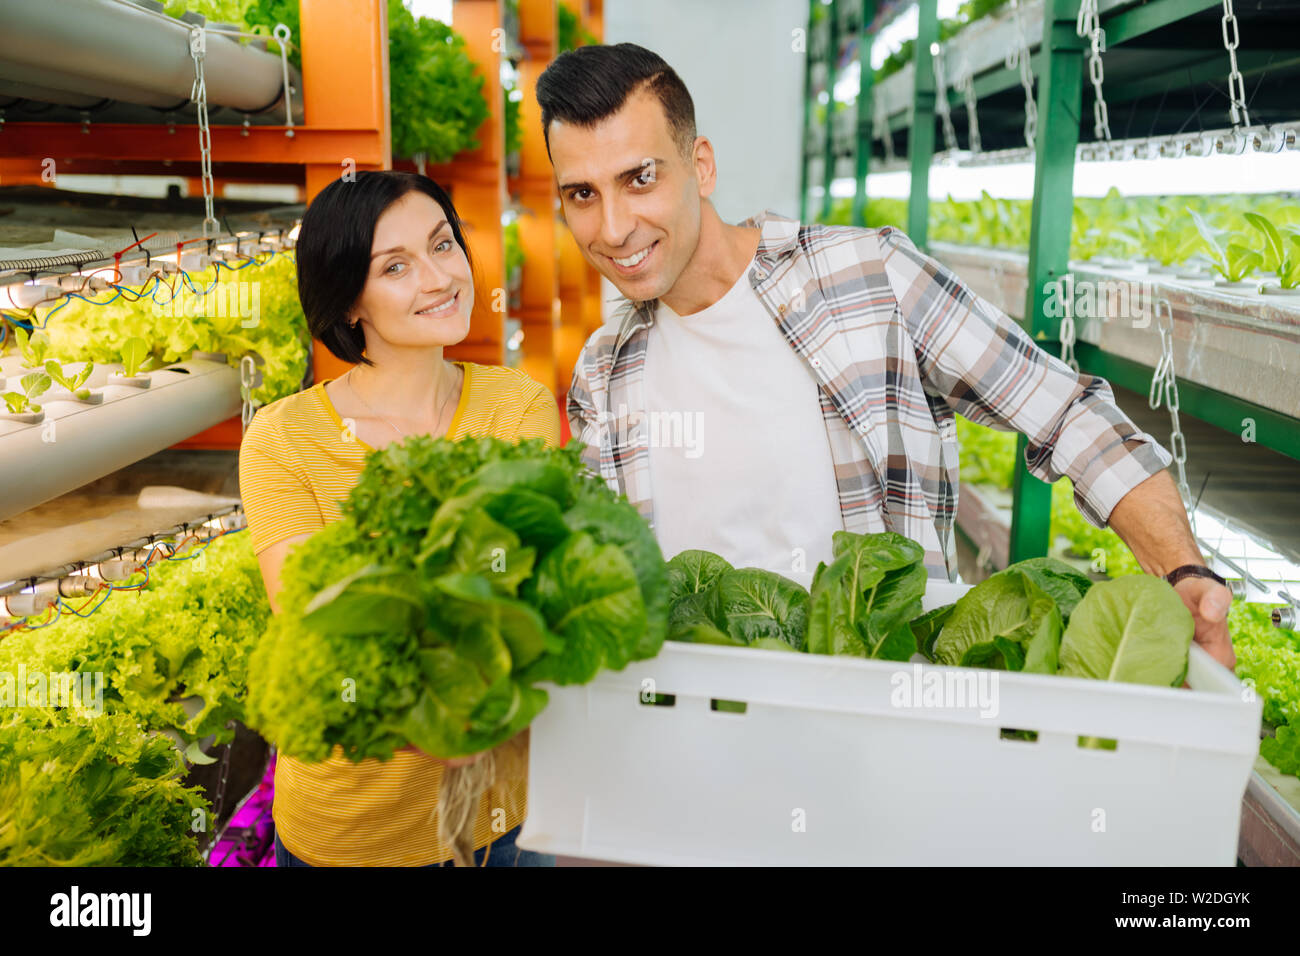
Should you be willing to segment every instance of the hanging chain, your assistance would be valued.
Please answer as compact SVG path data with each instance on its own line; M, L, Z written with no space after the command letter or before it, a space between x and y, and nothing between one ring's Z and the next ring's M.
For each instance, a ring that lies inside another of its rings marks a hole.
M931 44L931 59L935 82L936 90L935 108L941 119L946 151L950 153L957 151L958 147L955 131L951 119L951 114L946 92L947 80L943 60L943 49L937 44Z
M256 367L252 355L244 355L240 361L240 392L242 405L241 412L241 435L246 432L256 410L253 403L252 392L255 382Z
M211 151L211 136L208 118L206 85L203 65L206 52L206 32L202 26L194 26L190 33L190 53L194 62L195 76L190 98L196 104L199 132L202 183L204 196L205 217L203 223L203 237L215 234L219 225L214 214L214 190Z
M1159 298L1155 307L1157 327L1161 341L1161 355L1152 378L1148 401L1149 406L1153 411L1160 407L1162 397L1170 413L1172 429L1170 443L1170 450L1177 467L1177 485L1195 532L1195 518L1193 504L1186 478L1185 465L1187 454L1184 434L1181 429L1179 417L1179 396L1174 366L1173 342L1174 338L1172 310L1167 298Z
M1076 341L1076 331L1073 314L1074 298L1074 277L1072 273L1066 273L1058 282L1062 297L1063 313L1061 318L1059 336L1061 344L1061 360L1076 373L1080 373L1080 367L1074 353L1074 348Z
M1037 128L1037 109L1033 87L1034 80L1028 39L1019 0L1012 0L1012 6L1018 33L1019 45L1011 48L1004 61L1008 69L1018 69L1021 84L1025 94L1025 114L1024 135L1027 147L1034 150Z
M278 43L281 55L283 84L286 112L286 137L291 138L295 137L292 113L292 88L290 84L288 68L288 45L291 34L289 27L284 24L277 24L273 30L273 34Z
M1106 47L1105 32L1101 25L1098 9L1098 0L1082 0L1076 24L1076 32L1079 37L1089 39L1090 43L1089 60L1089 76L1094 89L1094 134L1097 139L1109 141L1111 137L1109 125L1108 108L1103 95L1103 86L1104 72L1101 57Z
M876 86L872 88L873 106L872 112L873 138L883 139L887 162L892 163L896 160L892 135L881 97L881 87Z
M972 71L968 62L963 59L959 77L954 87L962 93L966 109L968 124L969 148L972 153L978 153L982 151L982 143L978 121L977 110L977 100Z
M1244 80L1238 66L1236 52L1239 45L1239 35L1238 22L1234 12L1232 0L1223 0L1222 35L1224 46L1229 55L1230 66L1229 83L1230 115L1234 129L1251 124L1246 103L1246 94Z

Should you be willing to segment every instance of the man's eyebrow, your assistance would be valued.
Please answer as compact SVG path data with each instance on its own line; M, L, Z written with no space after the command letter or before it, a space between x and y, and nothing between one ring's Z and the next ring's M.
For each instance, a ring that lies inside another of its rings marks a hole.
M622 183L642 173L646 166L663 164L665 160L658 158L649 158L636 166L620 172L614 177L616 182ZM564 192L571 189L584 188L591 188L591 183L583 181L563 184L558 187L560 191Z
M372 253L371 260L378 257L403 250L404 246L400 246ZM428 238L431 239L447 224L447 220L441 220L431 231Z

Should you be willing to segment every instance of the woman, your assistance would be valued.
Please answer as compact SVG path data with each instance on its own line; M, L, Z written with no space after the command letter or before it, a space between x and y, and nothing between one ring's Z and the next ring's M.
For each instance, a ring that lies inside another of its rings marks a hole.
M556 446L561 438L558 408L549 391L517 370L444 360L443 351L467 337L475 294L470 257L459 218L448 195L431 179L411 173L359 172L354 182L334 181L313 200L304 217L297 246L298 292L312 335L352 368L345 374L261 408L248 426L240 451L240 487L251 536L274 612L282 562L292 546L341 514L338 505L355 483L369 451L412 435L497 437L508 441L537 436ZM277 862L281 865L443 865L453 854L438 838L432 818L446 762L408 747L388 761L351 762L337 752L323 763L309 764L281 755L276 766L273 814L277 830ZM520 850L513 845L525 811L526 737L512 742L515 770L485 796L474 829L477 863L487 854L488 865L553 865L555 858Z

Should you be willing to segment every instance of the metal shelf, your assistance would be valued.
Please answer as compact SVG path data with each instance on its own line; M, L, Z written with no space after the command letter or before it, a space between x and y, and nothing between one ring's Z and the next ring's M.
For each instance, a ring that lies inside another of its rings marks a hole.
M155 234L122 260L143 259L142 250L154 256L176 253L176 244L203 238L204 200L194 197L156 198L110 195L32 186L0 186L0 284L26 281L33 271L43 274L70 273L113 265L115 252L134 245L136 239ZM254 244L253 235L285 237L301 219L305 209L302 204L277 204L216 198L213 207L221 228L210 237L214 243L232 244L240 232L244 246ZM185 250L204 251L201 245L188 245Z
M1227 100L1223 93L1229 62L1222 43L1220 0L1100 0L1099 7L1109 47L1103 54L1105 99L1110 107L1113 136L1139 135L1161 136L1187 132L1187 117L1197 117L1197 129L1227 126ZM952 84L965 72L972 73L984 151L1023 147L1024 97L1017 69L1006 67L1005 56L1020 45L1020 32L1012 12L1006 8L969 26L942 46L948 86L946 93L958 142L969 143L964 94ZM1250 113L1254 123L1288 123L1300 118L1293 91L1300 76L1300 49L1292 38L1278 44L1277 37L1294 38L1300 30L1300 9L1282 0L1262 0L1238 11L1242 44L1237 55L1240 71L1250 87ZM870 137L872 126L869 110L879 105L892 132L905 135L912 127L918 86L914 62L882 81L858 123ZM1026 4L1021 15L1034 73L1041 80L1044 0ZM1084 107L1079 116L1079 141L1094 142L1090 85L1084 84ZM883 145L871 143L873 157L884 157ZM1157 43L1148 36L1157 30L1161 34Z
M1289 370L1300 365L1300 296L1232 292L1213 288L1208 281L1184 281L1175 276L1140 271L1142 267L1107 267L1088 262L1072 262L1069 266L1077 284L1085 282L1122 311L1133 305L1128 314L1076 318L1078 342L1076 351L1082 367L1138 391L1146 390L1161 350L1153 313L1156 300L1168 302L1173 319L1175 368L1185 411L1239 435L1244 417L1255 418L1259 442L1300 460L1300 384ZM1028 291L1028 256L1022 253L933 242L931 252L983 298L1021 322Z
M989 300L1020 319L1034 339L1046 345L1059 341L1060 318L1046 308L1056 282L1076 265L1069 262L1076 150L1091 133L1091 85L1088 81L1086 41L1076 33L1077 2L1040 0L1024 7L1025 45L1031 50L1038 121L1035 144L1035 192L1028 255L995 261L989 283L971 282ZM1244 417L1257 419L1257 442L1300 459L1300 399L1283 370L1294 365L1298 347L1294 318L1280 300L1249 300L1161 283L1175 316L1176 360L1187 410L1225 429L1239 432ZM1161 121L1190 125L1212 100L1228 107L1220 84L1228 69L1220 0L1100 0L1099 9L1109 44L1104 56L1108 102L1116 105L1158 94L1156 116L1112 110L1112 132L1122 137L1131 124L1152 135L1172 132ZM936 0L920 0L913 64L874 90L869 57L870 42L884 6L873 0L834 0L812 50L824 48L826 63L809 63L808 74L834 89L843 7L861 3L859 47L861 71L856 141L847 142L832 103L827 103L823 153L804 157L804 185L819 162L825 181L841 162L852 162L856 183L852 222L864 223L867 175L873 159L872 105L880 98L887 118L906 126L911 185L905 230L921 249L928 249L929 177L936 137L936 88L931 51L939 37ZM1293 81L1300 75L1300 10L1289 0L1261 0L1236 12L1243 44L1236 54L1243 74L1261 73L1249 93L1252 125L1296 118ZM1006 13L974 23L943 46L949 84L967 67L973 72L986 148L998 149L998 96L1005 96L1003 134L1011 145L1023 144L1024 93L1002 57L1022 44L1014 18ZM1104 323L1083 323L1076 352L1086 368L1140 391L1149 383L1155 354L1136 328ZM1019 462L1010 549L1012 560L1046 552L1050 501L1046 485L1031 480ZM953 268L962 275L961 251L948 250ZM823 190L822 216L830 211L830 189ZM954 126L964 122L964 110L953 109ZM810 218L806 188L801 218ZM814 116L810 87L808 116Z
M1238 855L1241 862L1248 866L1300 866L1300 783L1295 777L1285 777L1260 758L1248 784L1242 810Z
M1199 496L1199 506L1212 514L1230 519L1233 528L1242 530L1288 559L1300 565L1300 525L1294 518L1294 490L1300 482L1300 463L1260 444L1244 444L1237 433L1229 432L1193 414L1185 401L1179 418L1187 445L1187 481L1194 497ZM1000 568L1009 563L1009 531L1014 502L1011 490L963 483L959 493L957 522L977 550L988 544L993 565ZM1166 447L1169 441L1170 419L1166 409L1149 409L1145 384L1135 390L1108 376L1119 406L1138 428L1154 436Z

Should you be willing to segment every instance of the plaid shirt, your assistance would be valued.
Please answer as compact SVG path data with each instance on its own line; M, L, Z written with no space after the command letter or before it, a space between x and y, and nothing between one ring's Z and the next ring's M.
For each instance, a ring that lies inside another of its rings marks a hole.
M1130 489L1168 465L1173 457L1120 410L1105 379L1076 372L1038 347L1019 325L980 297L897 230L802 224L769 211L741 224L761 227L762 236L747 276L768 314L818 383L820 404L835 467L840 510L847 530L860 533L895 531L922 544L929 575L957 579L954 527L960 479L954 412L980 424L1026 434L1028 472L1049 483L1067 475L1075 484L1075 503L1088 521L1103 528L1113 507ZM654 524L644 383L647 344L658 301L625 301L616 318L591 335L579 358L566 404L572 434L586 444L586 463Z

